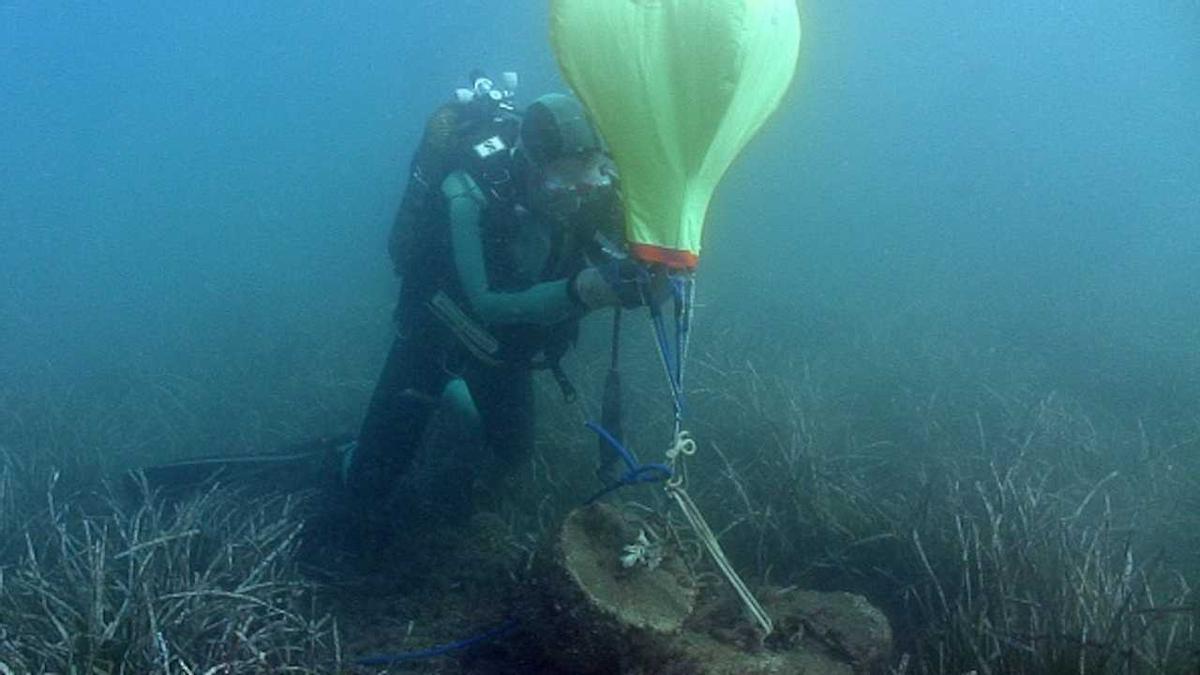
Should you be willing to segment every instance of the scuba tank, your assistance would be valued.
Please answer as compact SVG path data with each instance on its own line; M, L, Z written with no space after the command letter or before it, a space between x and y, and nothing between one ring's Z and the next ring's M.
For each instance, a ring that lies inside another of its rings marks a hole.
M451 171L506 155L514 143L519 131L519 118L515 105L515 94L519 81L516 73L504 72L499 85L480 70L473 70L468 77L469 87L456 89L453 98L436 109L427 120L421 141L411 160L407 184L389 236L388 249L396 274L402 278L408 278L418 271L419 263L428 258L425 239L430 227L430 221L435 221L433 210L442 182Z

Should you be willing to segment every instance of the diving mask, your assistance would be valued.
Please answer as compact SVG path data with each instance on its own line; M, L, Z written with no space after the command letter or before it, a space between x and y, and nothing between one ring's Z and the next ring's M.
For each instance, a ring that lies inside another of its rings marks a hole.
M605 197L614 186L616 177L616 168L612 159L599 150L584 153L559 157L542 167L537 185L539 199L549 212L558 215L568 215L580 209L584 204Z

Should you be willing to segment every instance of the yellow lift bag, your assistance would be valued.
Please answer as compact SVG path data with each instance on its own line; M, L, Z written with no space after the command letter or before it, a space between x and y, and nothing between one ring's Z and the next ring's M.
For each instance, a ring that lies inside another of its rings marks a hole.
M626 212L626 234L635 256L644 261L663 264L676 269L693 269L698 261L703 226L713 190L734 159L781 101L793 77L799 52L800 25L796 0L551 0L551 41L566 80L587 108L611 152L620 173Z

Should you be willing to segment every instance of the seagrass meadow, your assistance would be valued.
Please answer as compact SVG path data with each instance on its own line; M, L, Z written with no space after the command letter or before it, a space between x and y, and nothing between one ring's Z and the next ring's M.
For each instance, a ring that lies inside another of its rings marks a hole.
M583 423L600 419L612 341L609 310L589 314L562 364L579 397L569 402L549 372L537 372L534 451L507 469L452 409L438 409L412 466L379 509L397 535L364 554L342 480L345 441L357 433L393 337L397 289L386 241L426 119L476 69L519 72L518 104L566 87L549 46L549 3L411 2L339 5L218 2L148 7L122 1L94 7L11 0L0 4L0 393L0 675L319 673L619 673L623 675L817 672L901 675L1187 674L1200 672L1200 70L1197 2L799 3L802 34L797 78L779 108L722 179L707 217L683 385L683 425L696 445L678 473L711 534L658 482L621 487L582 509L605 485L597 461L613 455ZM663 578L677 585L671 643L651 647L614 629L583 648L576 613L541 595L565 555L566 527L609 516L593 552L632 606ZM620 345L624 442L642 464L672 461L674 409L647 310L625 310ZM165 484L157 468L202 457L291 459L243 473L233 463L181 485ZM774 622L771 633L713 560L713 540ZM858 608L858 633L819 616L836 601ZM695 105L705 105L721 83L698 79ZM788 612L819 597L822 610Z
M899 342L876 327L845 325L797 350L771 350L736 330L697 338L690 389L700 447L689 478L696 498L736 566L759 593L786 593L795 588L854 591L885 610L898 637L889 666L895 672L1192 672L1196 666L1197 483L1195 418L1127 416L1054 385L1053 369L1026 355L965 348L962 343ZM122 479L120 471L170 440L203 439L192 411L212 405L225 393L181 373L132 374L113 371L84 384L12 379L6 389L0 500L3 511L2 663L15 672L350 672L354 657L439 644L502 619L539 538L593 486L594 443L578 429L577 412L546 382L538 450L494 512L448 535L436 526L441 482L413 499L411 547L377 571L348 575L328 553L306 551L303 540L320 532L305 524L320 496L211 485L184 499L168 501ZM328 349L320 340L296 349L296 362L278 365L276 388L315 391L314 405L349 426L369 390L366 362L343 361L349 377L334 387L304 354ZM311 412L282 416L277 430L256 428L271 399L247 391L223 426L270 443L304 434ZM502 672L519 657L499 646L464 661L442 659L421 665L425 672ZM429 477L446 461L482 466L448 429L430 438ZM632 415L634 445L651 453L669 407L646 405ZM582 389L598 383L604 359L573 361ZM696 548L687 548L701 586L724 589ZM658 491L640 487L622 498L653 510ZM630 383L636 397L654 400L655 377ZM652 357L631 347L627 358Z

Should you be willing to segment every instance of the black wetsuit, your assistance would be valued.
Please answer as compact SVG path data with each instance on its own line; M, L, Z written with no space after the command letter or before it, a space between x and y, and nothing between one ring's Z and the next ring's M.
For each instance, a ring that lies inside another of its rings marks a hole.
M601 254L593 234L598 230L610 233L620 220L615 196L576 215L572 222L564 223L540 217L523 206L519 188L505 199L486 193L468 171L455 171L446 178L438 195L441 224L433 230L442 234L420 244L426 253L416 264L410 261L396 312L397 334L367 411L347 481L353 499L370 511L382 507L391 488L412 462L427 425L450 381L461 377L481 418L485 443L507 467L522 461L532 449L534 401L531 360L548 356L554 361L573 339L584 310L568 291L570 276ZM440 291L503 345L494 358L480 358L430 307L430 299ZM519 175L512 178L515 186L525 183Z

